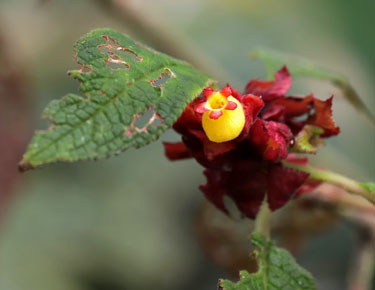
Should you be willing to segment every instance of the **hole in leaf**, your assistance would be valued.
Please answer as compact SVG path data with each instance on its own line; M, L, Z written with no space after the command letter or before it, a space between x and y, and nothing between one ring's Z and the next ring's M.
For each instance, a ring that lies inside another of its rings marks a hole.
M152 109L153 108L149 108L146 112L141 115L138 115L137 120L136 118L135 124L134 124L136 128L141 129L148 125L151 120L152 116L153 118L154 113Z
M160 78L153 82L152 85L155 87L161 87L168 79L169 81L170 76L166 74L163 74Z
M98 47L97 47L99 50L101 54L107 55L109 51L110 52L111 51L108 46L104 45L98 45Z
M127 62L123 60L117 55L111 52L108 52L109 57L108 58L105 62L109 68L110 67L112 70L125 69L129 69L130 67L130 66Z
M134 61L141 61L144 59L140 57L135 52L129 49L120 49L122 50L117 50L116 53L121 59L129 59L129 58L133 60Z
M101 54L107 55L110 56L115 56L116 58L124 60L129 58L134 61L141 61L144 59L140 57L139 58L138 54L131 50L126 48L121 47L117 47L110 45L104 44L102 45L98 45L98 48Z
M153 105L147 109L143 114L138 114L134 115L134 118L132 124L123 132L124 136L127 136L132 137L135 132L141 133L142 132L148 132L148 129L150 126L157 127L163 124L164 123L163 119L159 114L155 112L154 107Z
M114 60L112 59L108 59L108 61L106 61L107 66L112 70L129 69L129 65L126 62Z
M86 74L92 72L92 68L91 70L90 68L86 66L82 66L82 68L80 70L81 73L85 73Z
M152 126L157 127L163 124L163 120L158 117L157 119L156 117L152 123Z
M176 76L173 72L173 71L168 68L165 68L165 71L155 80L150 81L151 85L154 87L162 88L165 83L171 78L175 78Z
M130 49L122 47L119 42L118 42L111 37L107 36L102 36L106 41L106 43L97 45L97 47L101 53L108 56L108 59L104 62L113 70L124 69L124 65L129 70L130 66L126 60L141 61L144 59L137 54L137 53Z

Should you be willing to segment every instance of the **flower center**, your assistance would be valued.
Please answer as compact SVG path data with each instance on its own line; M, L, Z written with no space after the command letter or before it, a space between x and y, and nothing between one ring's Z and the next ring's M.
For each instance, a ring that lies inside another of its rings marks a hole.
M214 92L208 99L207 104L207 108L210 110L224 110L227 104L227 98L224 96L219 92Z

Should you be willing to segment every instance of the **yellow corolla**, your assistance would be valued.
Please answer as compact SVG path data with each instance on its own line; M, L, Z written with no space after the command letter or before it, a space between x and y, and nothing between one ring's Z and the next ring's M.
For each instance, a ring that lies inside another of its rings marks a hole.
M242 105L238 100L231 95L232 92L229 86L227 86L219 92L216 92L209 88L205 89L203 93L207 100L208 101L202 103L197 106L196 111L203 114L202 119L202 127L207 136L210 141L218 143L229 141L239 136L243 129L245 124L245 117Z

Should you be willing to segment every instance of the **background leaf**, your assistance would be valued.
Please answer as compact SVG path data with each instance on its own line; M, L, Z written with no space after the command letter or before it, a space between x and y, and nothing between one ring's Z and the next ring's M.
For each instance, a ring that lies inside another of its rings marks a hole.
M375 183L367 183L361 182L359 183L361 187L362 187L369 192L375 195Z
M251 239L252 243L258 248L254 253L258 261L259 270L255 273L251 274L246 271L240 271L240 280L236 283L226 280L219 280L219 288L223 290L255 290L278 289L287 290L285 289L301 290L316 289L316 286L311 274L299 266L289 252L283 249L276 248L272 241L268 241L259 233L254 233Z
M104 158L124 150L132 146L141 147L156 139L174 123L188 103L195 97L209 84L210 80L208 76L194 69L186 63L155 51L135 42L125 35L110 29L97 29L89 33L78 41L75 47L76 54L75 58L81 69L70 71L70 74L81 82L80 90L87 98L72 94L68 94L60 100L52 101L45 110L43 117L49 119L53 125L46 131L37 131L20 164L20 168L24 170L57 161L66 161L71 162L80 160Z
M304 59L270 50L256 49L249 55L253 58L259 59L264 63L268 78L272 79L276 71L278 71L283 65L287 65L290 72L293 77L310 77L322 80L327 80L340 89L347 101L359 111L362 112L375 126L375 115L371 112L351 85L347 77L341 74L314 64Z

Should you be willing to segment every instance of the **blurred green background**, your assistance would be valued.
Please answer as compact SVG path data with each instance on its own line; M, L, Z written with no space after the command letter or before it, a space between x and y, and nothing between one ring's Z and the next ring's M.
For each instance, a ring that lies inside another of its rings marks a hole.
M209 260L200 247L196 235L196 219L204 199L198 188L204 181L201 167L193 161L172 163L165 159L160 140L142 149L132 149L108 160L70 164L58 164L19 175L6 206L2 206L0 237L0 290L115 290L138 289L215 289L219 277L233 278ZM0 30L19 70L26 76L25 89L30 96L27 135L29 139L35 128L47 128L48 124L39 117L48 102L69 92L77 92L78 82L67 76L66 71L78 66L72 59L74 42L91 29L102 27L114 28L161 50L165 47L179 56L179 48L192 56L203 67L213 70L223 83L228 82L241 91L250 78L266 75L260 62L248 59L248 54L253 48L266 47L298 55L347 75L368 107L374 112L375 68L374 54L375 48L375 0L318 0L312 1L246 0L142 0L74 1L0 0ZM327 83L308 80L298 80L293 85L293 94L307 94L313 91L318 97L325 99L335 93L334 116L342 131L338 137L331 139L314 159L315 163L363 181L375 180L375 133L371 124L343 100L339 92ZM297 260L317 277L319 289L345 289L348 268L356 240L355 233L350 225L345 222L307 242ZM180 138L171 131L163 136L162 140L175 141ZM7 171L16 173L16 162ZM11 65L0 67L0 71L8 70ZM129 10L121 14L119 6Z

